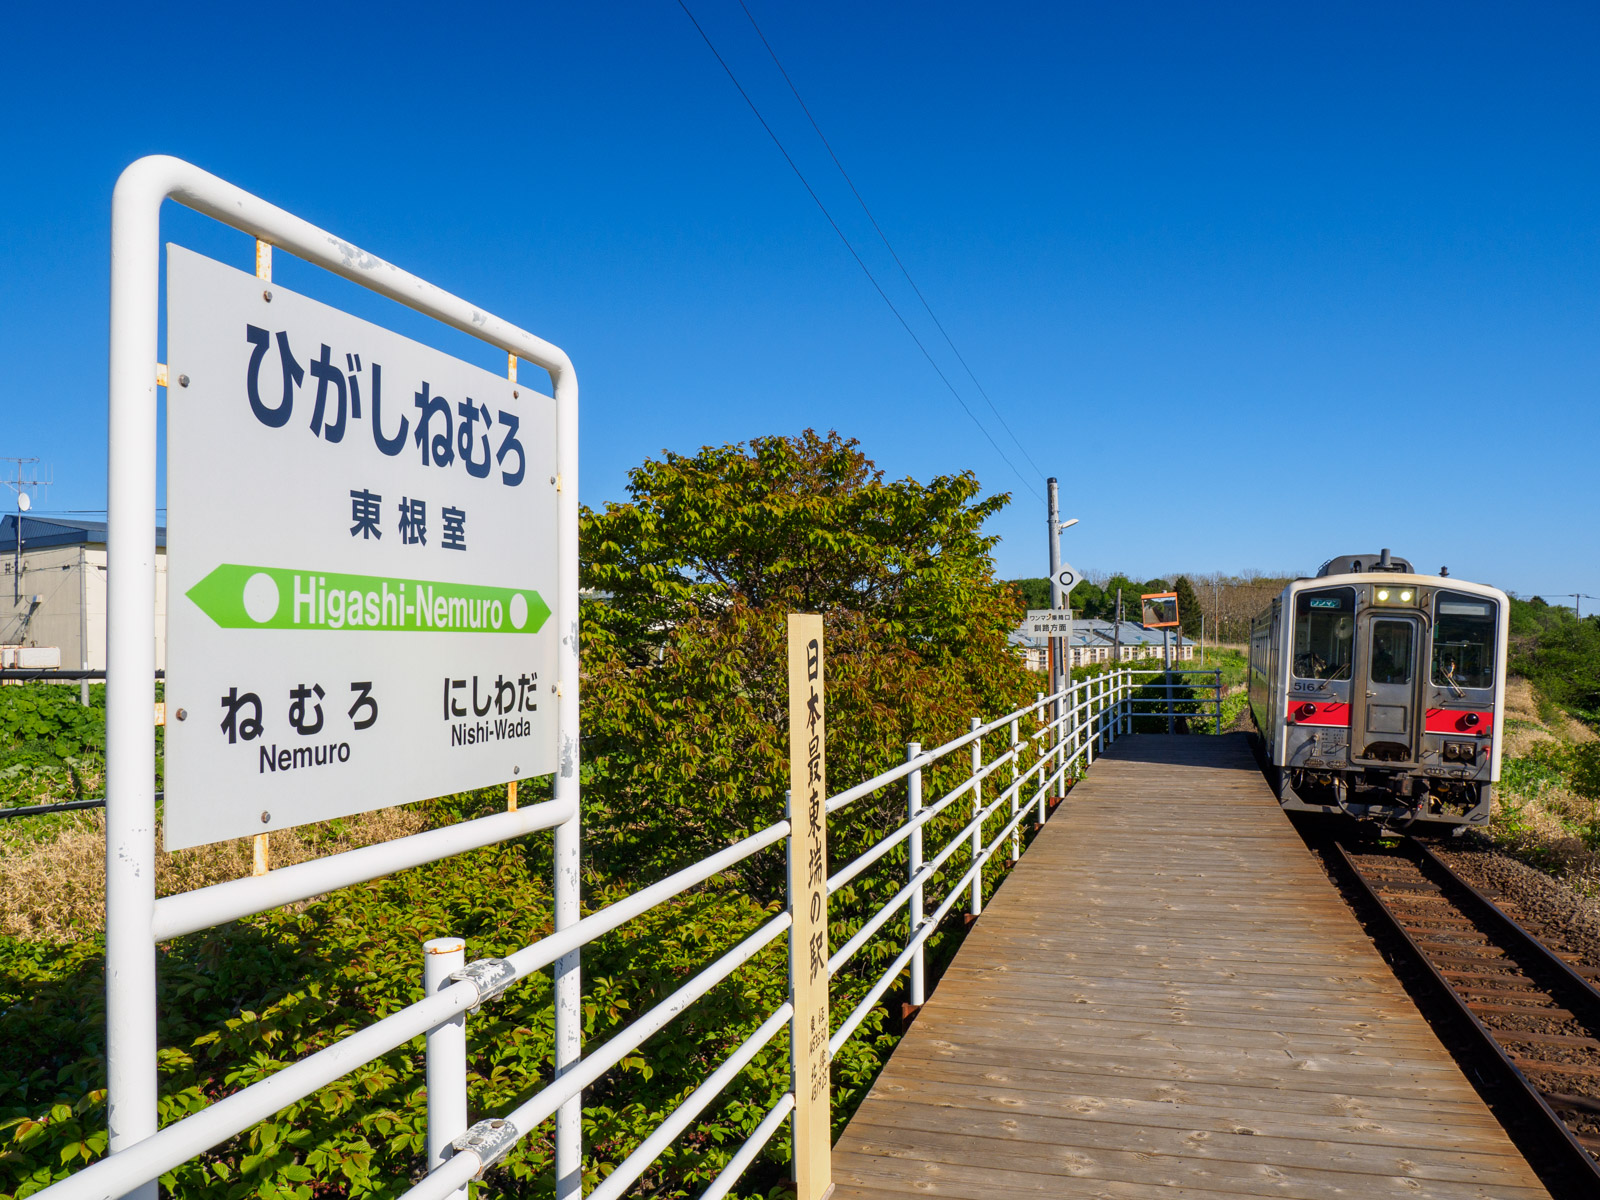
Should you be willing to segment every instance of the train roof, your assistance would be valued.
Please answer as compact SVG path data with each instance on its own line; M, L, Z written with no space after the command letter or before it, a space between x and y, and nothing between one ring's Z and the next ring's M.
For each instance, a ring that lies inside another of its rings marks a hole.
M1388 547L1377 553L1345 555L1332 558L1322 564L1317 573L1318 578L1334 575L1362 574L1378 572L1386 573L1415 574L1411 560L1392 556Z
M1296 592L1334 586L1350 586L1381 581L1387 586L1402 586L1406 585L1473 594L1495 599L1504 605L1509 602L1505 592L1497 587L1450 576L1420 574L1409 570L1400 573L1392 570L1387 572L1363 571L1298 579L1290 583L1282 594L1286 602Z

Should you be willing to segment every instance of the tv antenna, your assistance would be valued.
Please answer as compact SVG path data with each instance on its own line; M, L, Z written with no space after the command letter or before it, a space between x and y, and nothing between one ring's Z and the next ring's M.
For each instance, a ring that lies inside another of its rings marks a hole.
M9 464L6 475L0 479L15 495L15 538L13 567L14 605L21 604L21 554L23 546L22 515L33 507L35 497L42 494L50 484L48 476L41 478L38 457L0 456L0 463Z

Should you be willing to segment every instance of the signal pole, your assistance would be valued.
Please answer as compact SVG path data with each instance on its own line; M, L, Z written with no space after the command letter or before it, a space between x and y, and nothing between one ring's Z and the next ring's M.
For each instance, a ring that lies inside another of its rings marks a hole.
M1063 591L1058 577L1061 569L1060 528L1057 479L1051 476L1047 481L1048 507L1050 608L1054 610L1062 607L1064 602ZM1064 668L1062 638L1051 637L1052 676L1051 693L1059 693L1066 687L1070 677L1070 664Z

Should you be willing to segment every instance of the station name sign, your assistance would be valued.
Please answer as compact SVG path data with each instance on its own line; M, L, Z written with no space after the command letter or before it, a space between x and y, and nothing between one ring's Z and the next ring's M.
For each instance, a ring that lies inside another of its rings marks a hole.
M244 836L555 771L556 485L555 402L531 389L354 316L175 246L168 248L168 666L164 824L167 849Z

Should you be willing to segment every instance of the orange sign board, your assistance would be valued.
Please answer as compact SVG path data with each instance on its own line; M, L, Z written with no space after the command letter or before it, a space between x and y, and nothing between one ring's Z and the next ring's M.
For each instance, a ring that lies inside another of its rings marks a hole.
M1176 592L1141 594L1142 614L1142 624L1147 628L1165 628L1178 627L1181 623L1178 611Z

